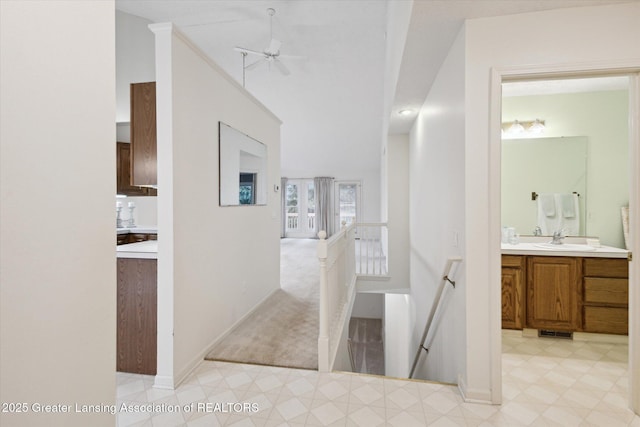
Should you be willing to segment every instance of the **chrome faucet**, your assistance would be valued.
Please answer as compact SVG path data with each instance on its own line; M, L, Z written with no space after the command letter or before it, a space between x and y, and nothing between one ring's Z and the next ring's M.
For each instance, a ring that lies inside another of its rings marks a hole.
M552 240L550 243L550 244L559 245L563 244L563 243L562 239L566 236L563 235L563 230L558 230L553 233Z
M540 236L542 235L542 231L540 226L536 226L533 232L534 236Z

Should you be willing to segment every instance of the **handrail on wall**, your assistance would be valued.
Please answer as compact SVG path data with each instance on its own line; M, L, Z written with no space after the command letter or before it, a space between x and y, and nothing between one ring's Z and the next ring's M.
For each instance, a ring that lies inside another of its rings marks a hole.
M454 263L463 261L461 257L450 257L447 261L441 283L438 290L426 323L420 343L418 347L410 373L409 378L413 378L420 356L423 350L427 353L429 352L429 348L424 345L437 310L440 305L444 288L447 282L451 284L454 289L455 287L455 281L450 278L449 276Z

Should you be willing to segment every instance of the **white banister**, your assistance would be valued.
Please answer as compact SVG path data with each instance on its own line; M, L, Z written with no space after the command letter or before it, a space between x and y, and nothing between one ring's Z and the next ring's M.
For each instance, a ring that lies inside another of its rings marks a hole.
M388 276L388 260L386 251L387 233L387 223L357 223L356 266L356 273L361 276Z
M325 372L329 371L329 358L324 356L329 354L329 321L328 288L327 256L328 248L326 237L327 237L326 231L321 231L317 234L320 240L317 249L317 254L320 264L320 293L319 316L318 358L318 371Z
M340 345L340 340L344 335L346 326L348 329L348 313L355 296L355 224L348 226L343 225L342 229L326 240L326 231L320 231L318 235L319 239L317 250L320 268L319 334L318 339L318 369L322 372L331 371Z

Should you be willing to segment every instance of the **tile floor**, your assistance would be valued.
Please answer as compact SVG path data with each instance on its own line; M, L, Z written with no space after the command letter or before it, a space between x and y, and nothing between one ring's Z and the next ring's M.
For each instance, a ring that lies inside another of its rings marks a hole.
M592 426L627 426L640 427L640 419L626 408L628 387L626 370L627 345L591 343L545 338L527 338L506 330L503 334L503 406L464 403L455 386L345 373L325 374L311 371L205 361L175 391L152 388L153 376L117 373L117 405L125 404L156 405L157 412L118 413L118 426L355 426ZM249 404L248 411L242 406L233 403ZM184 406L194 409L188 412L183 410ZM181 408L173 413L167 409Z

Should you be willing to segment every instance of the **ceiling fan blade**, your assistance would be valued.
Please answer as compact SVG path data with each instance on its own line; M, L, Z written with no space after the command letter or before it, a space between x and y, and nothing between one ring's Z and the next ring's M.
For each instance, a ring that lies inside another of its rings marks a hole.
M278 54L278 58L295 59L307 59L307 57L306 56L298 55L291 55L283 54L285 55L280 54L279 56Z
M264 57L266 57L265 53L252 50L240 47L235 47L234 50L245 53L249 54L258 55Z
M290 74L290 72L286 66L280 61L278 59L274 59L273 63L284 76L285 74L285 76Z
M246 66L245 65L245 70L251 70L256 68L260 65L266 61L263 60L258 60L254 62Z
M272 38L268 47L265 51L266 52L274 55L278 53L281 46L281 42L279 40L275 39Z

